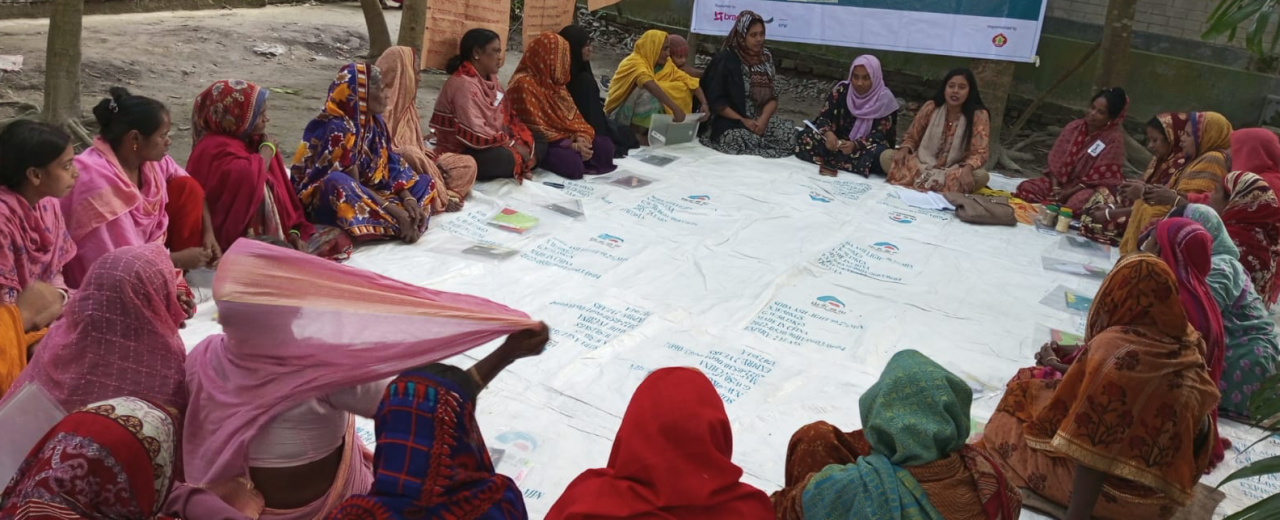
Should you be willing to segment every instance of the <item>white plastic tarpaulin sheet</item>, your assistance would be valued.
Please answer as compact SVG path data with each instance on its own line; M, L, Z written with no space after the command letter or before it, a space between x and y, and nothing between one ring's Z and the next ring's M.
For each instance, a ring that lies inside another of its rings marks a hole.
M745 471L744 479L769 493L782 487L787 441L796 428L821 419L851 430L859 427L857 401L896 351L910 348L923 352L968 381L976 393L972 413L979 432L1017 368L1030 365L1049 328L1081 333L1082 315L1039 303L1058 287L1093 296L1101 279L1044 268L1046 260L1108 264L1107 252L1080 251L1030 226L984 227L961 223L949 212L915 208L903 202L881 178L866 180L846 173L834 179L817 176L817 167L797 160L726 156L692 143L660 150L678 159L665 167L654 167L635 158L621 160L618 173L571 182L540 171L535 182L500 181L480 186L461 212L433 217L430 230L417 245L387 243L360 249L349 264L415 284L483 296L524 311L552 326L552 341L543 355L518 361L499 376L479 398L478 419L499 471L518 480L532 518L541 518L572 479L585 469L605 466L615 433L633 391L650 371L665 366L695 366L709 376L722 397L735 432L734 459ZM1255 432L1228 423L1223 432L1237 445L1225 464L1203 481L1215 483L1244 461L1280 452L1276 438L1241 456ZM1234 511L1280 488L1280 481L1231 484L1220 512ZM208 301L182 333L189 348L218 330L214 305ZM530 213L541 222L522 235L486 224L503 207ZM492 258L462 252L478 244L518 249L512 257ZM546 206L580 200L585 216L571 219ZM492 350L496 343L449 361L464 368ZM631 190L610 181L636 174L654 182ZM372 445L372 422L360 422L361 436Z

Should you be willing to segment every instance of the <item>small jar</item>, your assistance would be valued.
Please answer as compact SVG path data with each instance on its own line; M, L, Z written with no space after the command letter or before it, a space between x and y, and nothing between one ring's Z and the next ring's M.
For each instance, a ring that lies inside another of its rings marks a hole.
M1073 211L1069 208L1062 208L1055 229L1060 233L1067 233L1070 229L1070 225L1073 219Z
M1059 206L1051 204L1049 205L1045 205L1039 217L1039 222L1042 226L1049 227L1055 227L1059 214Z

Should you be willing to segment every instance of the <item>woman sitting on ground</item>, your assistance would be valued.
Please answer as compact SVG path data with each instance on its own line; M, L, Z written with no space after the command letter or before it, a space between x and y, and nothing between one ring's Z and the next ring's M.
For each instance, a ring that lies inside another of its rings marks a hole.
M711 120L710 131L701 138L702 144L726 154L755 155L767 158L787 157L795 153L796 137L794 127L790 121L774 118L779 105L775 90L775 69L770 51L765 47L765 21L759 14L745 9L738 16L724 43L724 48L715 55L702 76L700 83L710 106Z
M1262 298L1257 294L1247 272L1239 261L1240 251L1232 241L1221 219L1213 209L1205 205L1194 204L1171 211L1170 218L1184 217L1199 224L1212 237L1211 269L1207 277L1207 283L1222 314L1225 347L1222 377L1218 384L1223 397L1218 409L1237 418L1249 419L1248 400L1263 380L1276 372L1280 356L1280 343L1276 339L1274 323L1268 315ZM1164 256L1164 249L1162 244L1159 253ZM1180 252L1175 247L1170 250Z
M433 214L460 211L476 180L476 160L470 156L454 153L438 154L429 148L423 137L420 117L416 105L416 97L420 76L419 65L412 49L400 46L389 48L376 62L383 75L383 85L388 107L385 117L391 136L393 151L404 159L418 174L432 176L438 195L431 206Z
M656 80L656 68L667 62L669 50L666 33L658 30L647 30L634 44L633 51L620 62L608 87L608 92L604 107L605 112L616 124L630 128L641 145L648 146L648 130L651 125L652 116L663 111L664 106L672 112L673 122L683 122L687 115L662 88Z
M669 34L666 39L669 58L657 68L655 79L660 89L667 94L685 114L694 114L694 99L698 101L698 113L707 113L709 109L707 100L700 86L700 79L687 72L686 66L689 55L689 45L683 37L673 34ZM663 107L667 114L673 114L672 110L668 107Z
M189 296L178 292L176 280L181 279L164 248L159 243L120 248L105 255L94 263L80 288L66 305L63 318L52 325L47 335L39 343L29 364L5 394L7 398L29 383L39 384L65 410L73 410L97 401L125 395L136 397L180 411L186 408L187 390L184 366L186 350L178 331L195 307Z
M698 370L685 367L659 369L648 376L635 391L616 435L607 467L587 470L571 482L546 516L547 520L582 520L608 518L652 518L748 520L765 520L775 518L769 499L762 491L739 481L744 471L732 462L732 433L723 402L709 379Z
M772 496L778 520L799 520L807 518L881 519L917 510L922 518L1012 520L1019 516L1021 497L986 454L965 444L969 436L972 391L967 383L914 349L895 353L879 379L859 400L862 429L846 434L834 425L821 421L803 427L791 437L786 460L786 487Z
M812 122L817 131L807 127L800 129L797 137L796 158L817 164L821 175L835 177L841 169L866 177L872 174L886 174L879 159L884 152L893 149L896 139L896 124L899 107L896 97L884 84L879 60L873 55L862 55L853 60L847 80L840 82L833 88L817 118Z
M546 32L540 35L530 44L510 81L508 92L511 105L519 119L525 123L538 141L547 143L546 157L539 163L541 167L568 179L580 179L586 174L605 174L617 169L613 163L614 145L607 136L598 136L578 111L570 94L565 87L570 78L570 50L567 41L555 33Z
M532 177L531 172L537 162L533 135L521 120L516 116L497 76L503 57L503 46L499 35L491 30L478 28L467 31L459 43L459 54L449 60L446 69L450 76L441 89L429 124L437 135L437 152L471 155L475 160L478 168L477 178L482 181L514 178L519 182Z
M8 125L0 134L0 209L0 240L7 245L0 250L0 304L13 304L26 285L37 281L52 285L65 292L67 287L62 274L63 268L76 254L76 246L66 228L58 199L70 193L78 176L74 161L75 155L70 135L57 127L29 120L18 120Z
M221 254L202 188L169 155L171 121L169 112L163 104L147 97L131 95L125 88L111 88L111 97L102 100L92 111L100 126L100 134L91 147L76 157L75 165L80 175L70 193L60 201L69 232L77 247L77 254L65 267L63 272L68 288L77 289L95 261L106 254L119 248L147 244L163 244L170 250L173 265L185 271L214 265Z
M1240 250L1240 260L1259 294L1269 308L1276 303L1276 297L1280 292L1280 280L1277 276L1277 263L1280 259L1280 199L1261 176L1246 171L1236 171L1226 175L1220 188L1216 190L1207 202L1221 217L1231 239Z
M1118 187L1098 187L1093 196L1082 209L1080 235L1104 244L1119 245L1135 203L1142 198L1145 185L1167 185L1176 173L1184 167L1188 159L1181 149L1181 137L1189 123L1189 113L1168 112L1159 114L1146 123L1146 148L1154 155L1140 182L1124 182Z
M1262 177L1274 191L1280 190L1280 136L1269 130L1262 128L1246 128L1233 131L1231 138L1231 153L1234 170L1249 171Z
M434 364L403 373L390 383L376 413L377 449L374 458L374 481L368 494L351 496L341 503L328 518L334 520L377 518L389 514L404 520L444 518L463 509L469 513L471 518L522 520L528 518L521 492L509 477L496 473L475 417L477 399L486 382L450 365ZM511 359L539 354L536 349L524 352L511 352Z
M988 143L990 130L989 114L981 98L973 72L965 67L949 71L933 99L921 106L897 151L888 151L880 157L882 167L889 171L887 178L889 183L925 191L972 193L986 186L990 176L984 167L989 155Z
M1097 190L1103 188L1114 189L1124 181L1123 169L1125 164L1125 137L1123 125L1129 99L1122 88L1108 88L1100 91L1095 95L1084 117L1068 124L1060 134L1050 152L1048 169L1041 178L1027 180L1020 183L1014 195L1029 202L1046 204L1055 203L1079 213L1092 198Z
M350 240L339 229L327 228L318 235L314 226L305 219L301 204L275 145L266 137L268 90L242 80L220 80L207 87L195 100L192 119L193 149L188 162L188 171L203 187L213 220L219 246L225 251L239 238L268 236L284 241L297 250L328 257L349 256Z
M1205 343L1188 321L1173 272L1160 259L1146 253L1123 257L1105 279L1090 310L1085 338L1086 346L1060 379L1047 380L1031 376L1034 369L1022 369L1010 382L978 445L996 460L1010 482L1067 509L1067 518L1140 519L1169 518L1192 500L1194 486L1209 467L1218 439L1211 417L1221 398L1203 357ZM1098 425L1132 417L1112 435L1098 435ZM1060 363L1059 355L1039 356L1042 363ZM1162 425L1155 433L1139 425ZM1108 413L1099 416L1098 407L1104 407ZM1156 449L1165 450L1159 458L1153 454ZM1168 438L1182 439L1165 445Z
M1214 112L1194 112L1189 114L1186 129L1180 136L1180 148L1188 158L1187 165L1175 172L1166 185L1140 184L1135 181L1128 181L1120 188L1127 196L1136 198L1120 246L1120 254L1129 254L1139 249L1139 237L1176 206L1188 203L1207 203L1214 192L1221 186L1224 176L1230 171L1231 159L1229 150L1232 125L1224 116ZM1141 188L1141 196L1136 192Z
M321 518L353 494L367 493L375 481L363 446L355 434L353 415L373 417L392 377L459 353L509 334L506 343L470 369L479 387L517 358L542 349L548 339L546 327L519 312L480 298L428 290L258 241L242 240L228 251L213 282L223 334L209 337L191 351L186 368L191 400L184 427L185 472L190 483L217 491L224 501L254 519Z
M569 43L571 56L570 79L567 87L580 114L593 128L597 135L607 136L614 144L614 158L625 157L630 150L640 147L637 138L628 125L618 124L608 118L604 111L599 85L593 73L591 65L592 47L590 34L580 26L570 25L561 30L559 34Z
M47 327L63 313L65 301L64 293L54 286L38 281L33 281L24 287L13 303L0 304L0 397L6 395L10 387L18 378L27 366L33 346L47 333Z
M320 115L306 126L302 142L294 155L291 176L309 220L316 224L340 227L358 241L395 237L407 243L415 243L426 230L430 215L429 208L440 187L434 186L431 177L418 175L393 151L388 130L382 115L387 106L379 69L368 64L350 63L342 68L329 90L327 102Z

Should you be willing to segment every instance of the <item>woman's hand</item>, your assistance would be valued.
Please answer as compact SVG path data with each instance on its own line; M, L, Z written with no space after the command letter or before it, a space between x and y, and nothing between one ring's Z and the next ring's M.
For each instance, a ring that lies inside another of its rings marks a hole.
M583 161L589 161L593 156L592 143L584 138L580 137L575 137L570 147L579 154Z
M212 231L207 230L204 234L202 242L202 246L209 254L209 258L204 265L212 268L216 266L222 255L222 251Z
M753 133L757 133L757 129L759 126L758 120L753 119L744 118L740 120L744 127Z
M1167 206L1175 204L1179 198L1179 194L1175 190L1163 187L1151 186L1147 186L1142 195L1142 199L1149 205L1156 206Z
M1092 220L1096 223L1104 222L1108 221L1107 215L1112 208L1108 205L1102 205L1094 208L1089 214Z
M955 177L959 185L960 190L964 193L971 193L975 190L976 182L973 176L973 167L968 165L957 167L953 167L953 171L955 171ZM950 176L950 172L948 172L948 176Z
M420 236L418 232L418 228L414 226L412 220L407 213L404 208L394 203L387 203L381 210L391 216L399 228L398 238L407 243L415 243Z
M296 250L302 252L307 252L308 248L307 244L301 237L300 233L296 232L291 232L287 234L288 243Z
M686 117L686 113L680 108L677 107L672 109L672 121L675 123L679 123L684 122Z
M176 268L186 271L197 269L208 264L213 254L207 249L203 247L192 247L183 250L171 253L171 260Z
M408 190L402 190L399 194L406 213L410 219L415 229L421 229L427 218L421 206L418 202Z
M1136 201L1142 199L1146 188L1146 184L1142 182L1133 180L1126 180L1119 188L1118 190L1122 198L1129 201Z
M64 308L64 296L62 291L51 285L37 281L32 281L18 294L15 304L20 315L24 331L29 332L45 328L60 316Z
M756 119L756 127L752 132L759 136L763 136L767 130L769 119L768 117L761 117Z
M510 335L497 351L502 353L508 361L539 355L545 350L546 344L549 340L549 330L545 323L540 323L532 328L519 331Z
M197 308L196 302L188 295L184 292L180 291L177 296L178 301L183 310L186 315L186 319L190 319L195 315Z
M823 136L825 145L828 151L837 151L840 145L840 141L832 131L826 131Z
M837 149L840 153L847 154L852 154L855 146L855 142L843 140L839 142Z

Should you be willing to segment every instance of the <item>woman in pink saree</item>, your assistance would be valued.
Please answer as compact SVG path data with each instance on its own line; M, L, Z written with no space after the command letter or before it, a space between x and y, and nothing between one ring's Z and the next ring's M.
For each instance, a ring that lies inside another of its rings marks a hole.
M547 328L520 312L480 298L425 289L262 242L241 239L222 258L214 284L214 295L225 334L207 338L190 353L186 369L191 398L185 422L184 447L187 482L216 491L225 502L251 517L270 519L321 519L349 496L368 492L373 481L369 454L354 434L353 414L373 417L389 381L397 374L441 360L509 334L506 344L467 372L481 386L522 353L541 350L547 339Z

